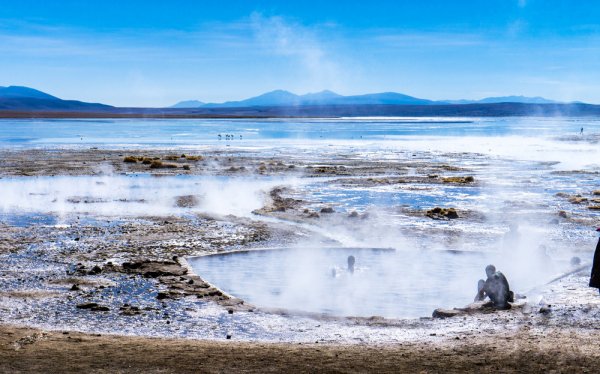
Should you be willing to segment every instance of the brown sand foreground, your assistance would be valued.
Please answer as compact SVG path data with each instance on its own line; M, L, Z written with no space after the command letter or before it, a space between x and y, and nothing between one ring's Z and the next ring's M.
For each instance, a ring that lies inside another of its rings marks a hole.
M346 345L249 343L93 335L70 332L44 332L36 329L0 326L0 371L8 373L36 372L53 373L87 372L98 373L135 373L248 372L429 372L563 372L567 373L598 372L599 349L593 335L572 334L564 330L552 330L544 337L529 335L525 329L515 335L473 340L467 338L436 343L418 342L405 344L376 346Z

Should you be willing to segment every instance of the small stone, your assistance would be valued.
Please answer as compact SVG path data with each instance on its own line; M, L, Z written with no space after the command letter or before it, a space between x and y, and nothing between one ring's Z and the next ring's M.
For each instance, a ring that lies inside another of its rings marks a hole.
M101 273L102 271L102 269L97 265L96 265L87 273L90 275L96 275Z
M448 318L457 316L461 314L462 313L458 310L454 309L448 309L438 308L437 310L436 308L432 314L433 319L434 318Z
M78 304L76 307L76 308L81 309L90 309L98 306L98 304L97 303L89 302L91 303L86 303Z
M159 292L156 297L159 300L167 299L168 298L168 294L165 292Z

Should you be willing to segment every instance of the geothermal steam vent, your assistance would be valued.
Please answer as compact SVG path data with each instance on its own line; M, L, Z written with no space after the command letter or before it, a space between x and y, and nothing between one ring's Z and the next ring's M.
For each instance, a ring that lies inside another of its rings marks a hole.
M283 248L276 249L235 252L191 258L189 262L197 274L221 289L258 307L279 308L298 311L322 313L338 316L381 316L391 318L430 316L434 308L460 306L470 303L476 291L476 282L489 259L479 253L460 253L445 251L422 251L364 248ZM354 272L348 270L348 256L355 257Z

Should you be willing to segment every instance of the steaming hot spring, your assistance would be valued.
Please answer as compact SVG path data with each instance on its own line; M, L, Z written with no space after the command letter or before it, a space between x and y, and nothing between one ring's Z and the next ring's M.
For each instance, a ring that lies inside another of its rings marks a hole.
M320 313L336 316L379 316L391 318L408 318L429 316L435 308L462 307L472 302L477 290L477 280L485 277L484 268L492 263L506 275L513 291L532 296L531 289L543 284L569 268L544 255L539 258L537 249L543 236L524 226L519 249L510 251L499 246L500 236L491 236L479 244L470 243L468 234L463 237L464 241L447 251L437 230L426 231L416 242L424 244L416 248L400 236L396 239L389 224L399 217L381 212L380 220L362 221L361 229L344 229L344 221L319 221L324 227L308 226L315 232L325 232L346 247L326 248L311 245L263 250L237 251L190 258L190 263L197 274L223 291L262 309L278 308L293 311ZM196 213L247 217L258 222L270 219L255 216L251 212L263 206L265 193L282 182L277 178L240 177L233 179L216 176L176 176L156 178L146 175L104 175L100 176L69 176L26 178L3 178L0 183L5 197L0 204L0 218L14 225L69 223L74 225L93 224L94 217L142 217L152 215L165 216L192 216ZM307 194L318 190L323 196L314 196L314 200L328 199L335 202L341 211L345 205L352 208L362 203L383 206L399 202L389 200L390 196L428 204L441 204L443 198L453 197L462 199L463 205L481 200L474 187L444 186L444 195L426 194L421 190L391 191L380 189L353 191L344 187L329 186L318 180L319 184L296 184ZM433 225L428 217L409 218L402 223L420 229ZM485 229L482 223L459 222L451 226L474 232ZM364 247L354 247L342 241L348 238L359 242ZM348 259L351 255L355 260L354 271L348 271ZM380 243L376 238L383 230L389 240Z
M336 316L380 316L390 318L405 318L429 316L435 308L463 306L473 301L476 291L476 280L485 276L484 267L495 260L502 264L501 256L474 252L403 250L376 248L333 248L297 247L233 252L189 258L189 262L195 272L225 292L263 309L283 309L290 311L318 313ZM548 271L534 279L519 278L513 268L502 269L517 292L523 292L550 279L552 275ZM353 272L348 269L348 256L353 256L355 260Z

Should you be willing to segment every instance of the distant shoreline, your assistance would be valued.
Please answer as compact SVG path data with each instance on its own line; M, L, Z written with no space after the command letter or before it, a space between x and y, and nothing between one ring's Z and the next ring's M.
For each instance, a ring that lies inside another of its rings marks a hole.
M8 119L97 118L132 118L165 119L225 119L318 118L361 117L600 117L600 105L582 104L534 104L512 103L495 103L491 104L417 105L365 105L351 106L347 105L325 106L265 106L230 108L187 108L183 109L165 108L122 108L75 110L46 108L16 109L0 109L0 118Z
M229 115L207 114L166 114L154 113L150 114L142 113L119 113L87 112L26 112L0 111L0 119L126 119L130 118L135 119L222 119L256 119L279 118L317 118L315 117L285 116L272 117L253 115Z

